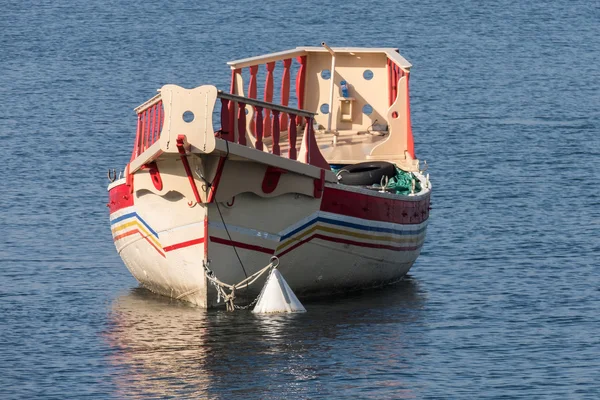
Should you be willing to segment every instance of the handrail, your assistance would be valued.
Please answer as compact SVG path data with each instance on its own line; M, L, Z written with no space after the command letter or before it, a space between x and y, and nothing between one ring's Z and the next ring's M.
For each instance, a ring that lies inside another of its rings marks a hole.
M161 100L161 93L159 93L154 96L134 109L135 112L139 114L141 112L157 103Z
M226 63L233 69L239 69L252 66L265 64L269 62L273 62L305 55L306 51L301 48L294 49L278 52L265 55L236 60L228 62Z
M313 118L316 113L308 111L285 106L280 105L273 103L263 101L242 96L230 94L222 91L218 91L217 97L223 99L232 100L236 102L244 103L246 105L251 105L270 109L289 114L299 115L300 116Z

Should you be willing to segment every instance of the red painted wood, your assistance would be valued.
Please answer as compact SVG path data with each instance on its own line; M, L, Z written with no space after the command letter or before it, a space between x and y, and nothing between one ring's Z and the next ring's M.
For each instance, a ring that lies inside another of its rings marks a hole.
M300 56L295 59L300 63L300 67L297 74L296 85L296 94L298 101L298 109L304 109L305 88L306 72L307 56Z
M269 254L273 254L275 250L264 247L249 244L240 242L223 239L214 236L210 236L210 240L215 243L224 245L235 246L236 248L240 248L245 249L261 252Z
M157 190L161 191L163 187L163 184L161 176L157 165L156 162L152 162L142 167L145 168L149 168L149 172L154 186Z
M246 112L245 103L238 102L238 107L238 143L241 145L246 145Z
M392 103L396 101L397 97L397 89L398 77L397 68L394 62L392 65Z
M221 123L221 137L223 137L229 133L229 101L230 100L221 98L221 117L220 115Z
M258 98L257 97L257 80L258 66L256 65L257 66L252 66L249 68L250 74L250 78L248 92L248 97L254 99Z
M287 172L286 170L279 168L271 166L267 166L261 187L263 192L267 194L272 193L277 187L279 181L282 174Z
M401 224L418 224L424 222L429 216L429 197L418 201L409 201L377 197L330 187L325 187L323 199L321 203L321 211L376 221L400 223Z
M306 147L307 151L305 160L300 160L306 163L320 168L327 169L331 169L328 163L322 155L319 148L314 134L313 123L313 119L309 117L305 117L305 135L304 139L302 139L306 141Z
M130 162L134 160L139 154L140 143L141 139L141 115L138 114L136 133L136 137L135 139L134 146L131 157Z
M162 131L164 120L164 109L162 100L158 103L159 105L159 120L158 129L157 140L160 139L160 138Z
M185 148L184 149L185 135L178 135L176 141L176 145L187 176L192 190L195 197L196 203L201 204L201 199L193 176L189 164Z
M129 207L134 205L134 199L130 192L129 188L126 184L122 184L117 186L110 189L109 194L109 201L107 205L109 208L109 213L111 214L124 208Z
M167 252L187 247L198 244L204 243L204 237L200 238L199 238L183 242L168 246L164 247L162 251Z
M388 98L389 105L390 107L393 103L392 86L393 79L392 72L392 61L388 59L387 62L388 83Z
M234 101L229 101L229 114L228 112L229 119L228 126L230 129L230 131L225 139L231 141L235 141L235 109L236 105ZM230 93L232 94L236 94L236 74L240 72L239 68L232 70L231 80Z
M410 73L406 73L407 83L407 91L406 95L407 99L407 122L406 120L407 126L407 150L413 159L415 159L414 139L412 131L411 120L410 105L409 82Z
M296 146L297 136L297 130L296 115L290 114L290 123L288 137L289 148L288 151L288 157L293 160L297 160L297 150Z
M255 106L255 112L256 110L255 119L255 129L256 139L255 148L262 151L263 149L263 122L262 111L263 107Z
M223 172L225 160L225 157L220 157L217 167L217 170L211 186L210 191L207 197L207 203L211 203L213 200L221 178Z
M300 246L314 239L319 239L332 242L346 244L355 246L360 247L364 247L384 249L395 251L413 251L418 249L422 246L409 246L405 247L395 246L380 244L365 242L360 242L346 239L331 237L325 235L319 234L313 234L307 238L297 243L278 254L276 256L281 257L286 254Z
M149 108L149 113L151 121L150 125L149 136L149 146L153 144L154 143L154 139L156 124L157 109L156 104Z
M290 92L290 70L292 62L292 59L283 60L283 64L284 68L282 77L281 92L281 104L284 106L288 106L289 102ZM287 113L281 113L280 118L280 126L282 132L288 130L288 117Z
M280 121L279 116L280 112L276 110L273 110L272 127L272 153L276 155L280 155Z
M325 170L321 168L320 174L320 178L318 179L314 179L314 193L313 193L315 198L321 198L323 194L325 181Z
M275 62L270 62L266 64L267 71L267 75L265 83L264 100L266 102L272 102L273 98L274 83L273 76L273 71L275 67ZM264 122L263 123L264 131L263 136L267 137L271 136L271 122L270 124L271 115L270 117L271 109L265 108Z

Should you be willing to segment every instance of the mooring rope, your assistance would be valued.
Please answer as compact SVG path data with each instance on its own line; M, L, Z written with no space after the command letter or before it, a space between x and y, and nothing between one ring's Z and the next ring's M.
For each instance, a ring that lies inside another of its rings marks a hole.
M262 269L251 275L235 285L228 284L220 281L209 267L208 262L203 262L207 278L215 288L217 292L217 303L220 303L222 297L226 305L227 311L233 311L236 309L247 309L256 303L260 295L252 302L246 306L239 306L234 304L235 298L235 291L242 287L247 287L255 282L267 271L273 268L277 268L279 264L279 260L277 256L272 256L269 264ZM224 289L227 289L231 292L228 294Z

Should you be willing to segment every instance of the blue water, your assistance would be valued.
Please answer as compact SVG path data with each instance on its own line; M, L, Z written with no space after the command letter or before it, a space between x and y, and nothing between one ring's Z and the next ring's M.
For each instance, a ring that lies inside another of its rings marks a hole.
M600 398L600 239L600 67L600 6L593 1L499 1L331 2L199 2L117 1L89 2L47 1L3 2L0 13L0 130L2 169L0 191L0 398L342 398ZM396 46L414 65L411 81L413 127L418 157L427 160L434 188L433 207L426 244L407 281L384 290L307 304L307 315L259 318L247 313L205 312L139 289L116 253L110 235L106 202L107 167L121 169L129 159L135 128L134 108L167 82L189 87L210 82L227 89L230 74L225 61L303 45L317 45L323 40L334 46Z

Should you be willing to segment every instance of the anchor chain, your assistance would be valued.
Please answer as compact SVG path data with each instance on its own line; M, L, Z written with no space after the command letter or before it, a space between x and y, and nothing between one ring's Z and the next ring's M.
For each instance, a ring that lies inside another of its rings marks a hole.
M279 260L276 256L272 256L268 265L235 285L231 285L220 281L209 267L209 261L203 263L207 278L217 291L217 303L220 303L222 297L228 311L241 310L246 310L255 305L259 298L260 294L249 304L245 306L236 305L234 302L236 298L235 295L236 290L243 287L247 287L257 281L259 277L273 268L277 268L279 264ZM227 293L225 289L229 289L231 293Z

